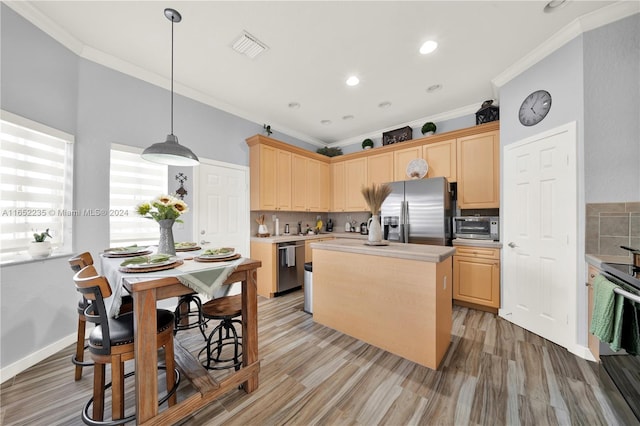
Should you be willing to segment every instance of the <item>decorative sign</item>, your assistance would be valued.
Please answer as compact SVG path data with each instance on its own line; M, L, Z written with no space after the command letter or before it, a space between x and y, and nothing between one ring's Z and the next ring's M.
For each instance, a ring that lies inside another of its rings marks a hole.
M186 175L182 173L178 173L175 177L176 180L180 183L180 187L176 190L176 195L182 200L188 193L186 189L184 187L184 182L188 180Z
M382 142L383 146L400 142L407 141L412 139L412 128L408 126L402 128L386 132L383 133Z

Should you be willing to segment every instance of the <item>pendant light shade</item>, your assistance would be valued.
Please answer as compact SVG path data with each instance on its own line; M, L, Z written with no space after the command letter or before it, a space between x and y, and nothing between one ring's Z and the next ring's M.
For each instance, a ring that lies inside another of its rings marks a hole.
M149 161L162 164L178 166L192 166L199 165L199 159L190 149L178 143L178 139L173 133L173 98L174 94L173 85L173 24L181 21L181 15L174 9L167 8L164 11L165 16L172 22L171 45L171 132L164 142L155 143L144 150L142 154L142 158Z

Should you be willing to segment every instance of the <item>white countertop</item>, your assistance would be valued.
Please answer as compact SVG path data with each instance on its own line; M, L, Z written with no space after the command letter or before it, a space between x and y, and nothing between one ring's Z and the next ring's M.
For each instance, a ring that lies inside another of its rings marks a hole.
M453 246L464 246L477 247L498 248L502 248L502 243L499 241L486 240L472 239L457 238L452 241Z
M333 240L316 242L311 244L311 249L317 249L328 250L375 256L380 256L436 263L442 262L449 257L455 254L455 248L447 246L424 245L418 244L388 243L390 245L382 246L370 246L360 239L345 239L342 238Z

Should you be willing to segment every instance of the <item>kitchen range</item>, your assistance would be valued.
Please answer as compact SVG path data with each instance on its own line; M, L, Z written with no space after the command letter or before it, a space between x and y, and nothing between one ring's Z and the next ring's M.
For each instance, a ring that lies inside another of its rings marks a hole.
M601 366L611 378L636 417L640 420L640 389L638 389L638 375L640 371L640 354L617 353L610 355L600 355ZM640 305L640 266L630 264L612 263L603 262L601 266L603 271L602 275L617 286L613 292L631 302L624 305L626 311L635 303ZM628 332L638 334L637 339L640 339L637 321L636 317L635 329ZM630 325L623 322L623 327L635 328L632 320ZM632 311L637 317L637 311Z

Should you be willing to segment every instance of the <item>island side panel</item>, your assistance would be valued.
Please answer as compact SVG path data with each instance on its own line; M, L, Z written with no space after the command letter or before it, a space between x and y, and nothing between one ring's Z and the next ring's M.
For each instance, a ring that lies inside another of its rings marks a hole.
M314 249L313 287L314 321L332 328L432 369L437 368L450 342L451 318L451 258L447 259L439 264L428 262L325 250ZM448 276L446 289L442 283L445 275Z

